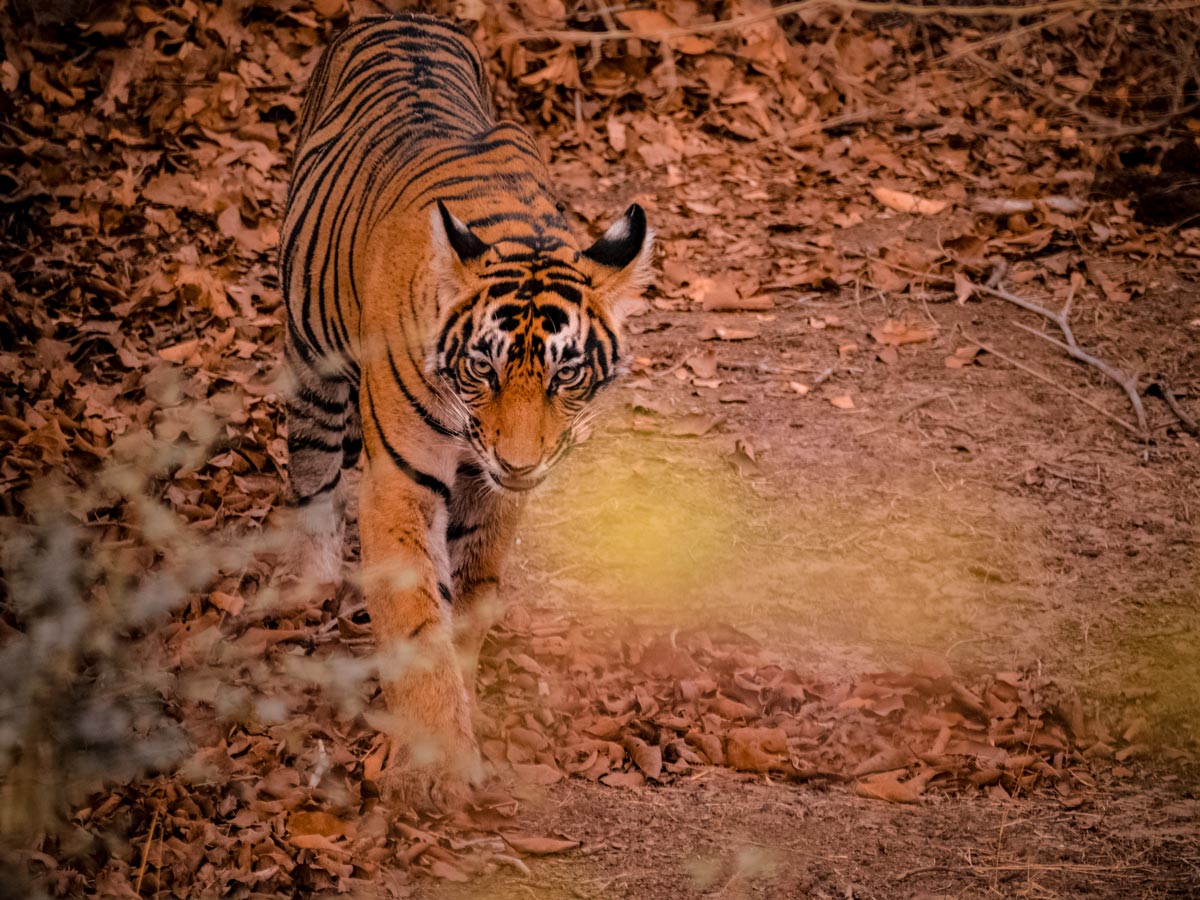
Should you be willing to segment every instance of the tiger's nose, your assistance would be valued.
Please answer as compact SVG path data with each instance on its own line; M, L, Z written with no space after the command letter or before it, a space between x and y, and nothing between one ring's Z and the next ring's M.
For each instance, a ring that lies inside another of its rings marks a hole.
M536 462L530 465L515 465L506 460L497 453L495 458L506 474L520 477L530 474L538 468L539 462Z

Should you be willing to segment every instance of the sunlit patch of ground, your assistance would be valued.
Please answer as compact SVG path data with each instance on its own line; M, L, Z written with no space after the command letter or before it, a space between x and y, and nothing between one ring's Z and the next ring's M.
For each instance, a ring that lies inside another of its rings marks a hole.
M519 558L530 579L567 605L683 628L703 620L724 622L785 646L838 643L869 650L874 662L901 661L924 649L978 659L975 644L991 642L987 656L1022 663L1036 656L1040 641L1030 624L1044 600L1046 576L1038 554L1039 511L967 486L948 492L935 481L904 476L888 482L846 480L839 484L805 484L802 472L783 483L743 479L713 460L710 448L691 443L633 438L610 442L564 468L551 490L532 505ZM1006 501L1005 517L993 513L998 500Z
M881 471L862 459L835 473L788 464L745 478L725 462L710 442L633 434L614 427L577 453L533 500L514 556L510 600L562 606L581 618L613 618L671 629L722 623L748 632L807 669L831 676L909 664L927 651L943 655L957 668L993 671L1032 667L1102 704L1119 733L1146 714L1169 741L1196 740L1200 693L1200 614L1189 597L1155 598L1132 620L1126 608L1142 606L1081 595L1076 577L1063 570L1051 540L1063 523L1051 521L1047 507L1011 491L1003 480L943 479L905 465Z

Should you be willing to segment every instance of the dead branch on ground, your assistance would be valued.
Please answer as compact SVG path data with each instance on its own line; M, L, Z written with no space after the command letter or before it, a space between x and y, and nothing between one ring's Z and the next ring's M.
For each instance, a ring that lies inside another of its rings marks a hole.
M1146 391L1147 395L1157 395L1161 397L1186 431L1196 437L1200 437L1200 423L1186 412L1174 395L1175 393L1169 382L1162 377L1148 385Z
M925 406L941 400L950 399L950 394L942 392L917 399L907 404L889 415L888 420L877 426L858 433L858 437L866 436L882 430L894 424L899 425L905 417Z
M1055 311L996 286L1004 275L1004 269L1003 265L995 271L987 284L968 282L974 290L999 298L1041 316L1054 323L1060 330L1065 340L1061 341L1049 335L1018 322L1014 324L1047 342L1061 349L1071 357L1092 367L1122 387L1128 396L1142 434L1148 434L1147 419L1141 399L1136 375L1127 373L1085 351L1079 346L1069 322L1069 316L1075 292L1074 282L1062 310Z
M1047 375L997 350L992 346L982 341L963 330L962 334L965 339L989 353L1079 401L1139 437L1144 435L1144 431L1134 425L1115 415L1079 393L1069 388Z

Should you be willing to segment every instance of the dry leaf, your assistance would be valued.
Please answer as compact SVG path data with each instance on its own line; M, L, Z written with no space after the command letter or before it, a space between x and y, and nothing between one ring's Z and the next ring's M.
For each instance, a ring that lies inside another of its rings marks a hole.
M956 302L961 305L973 296L975 292L975 286L961 271L955 270L954 277Z
M747 438L740 437L735 440L734 450L725 456L731 464L741 477L753 477L760 474L760 468L757 462L755 449Z
M525 855L537 856L550 855L565 852L582 846L580 841L549 837L518 835L506 833L500 834L505 842L514 850Z
M676 27L674 22L661 12L651 9L615 10L614 15L618 22L630 30L645 33L652 33L670 30Z
M873 186L871 190L872 195L886 207L900 212L924 215L935 215L943 211L948 205L946 201L926 199L910 193L881 186Z
M626 736L624 745L635 765L649 778L657 780L661 777L663 767L662 752L661 748L649 745L639 738L631 736Z
M954 671L945 655L931 650L923 650L912 670L913 674L936 681L942 681L949 683L954 677Z
M718 366L716 354L711 351L689 357L686 364L697 378L712 379L716 377Z
M772 308L773 302L769 296L754 294L752 290L749 294L728 278L714 279L712 285L703 293L702 308L706 311L765 311ZM757 285L748 285L753 289Z
M915 762L916 760L912 753L906 748L890 748L881 751L858 765L853 769L852 774L858 778L876 773L891 772L898 769L903 769Z
M542 785L548 785L556 783L564 777L564 773L556 767L543 764L531 764L513 763L512 767L519 780L526 783Z
M724 747L727 764L736 769L761 772L780 771L792 771L793 767L788 756L786 732L781 728L746 727L730 729L726 737Z
M430 865L429 872L435 877L453 882L464 883L470 880L469 875L461 869L450 863L440 859L434 859Z
M664 259L661 264L663 273L670 282L680 286L696 282L698 277L694 269L686 261L673 259Z
M609 142L613 149L618 153L623 153L627 146L627 130L625 124L614 117L610 117L607 121L606 125Z
M936 334L936 329L890 319L870 331L871 336L879 344L896 346L927 341L933 338Z
M972 345L957 348L953 355L945 357L945 366L948 368L962 368L974 362L981 350L978 346Z
M176 363L184 363L194 356L199 346L199 339L193 338L172 346L163 348L158 351L158 356L166 361Z
M220 591L212 591L209 595L209 600L213 605L227 613L231 616L236 616L240 614L245 604L245 599L239 595L233 595Z
M662 430L668 434L680 437L696 437L704 435L720 424L724 419L714 415L702 413L689 413L669 421Z
M645 778L642 773L636 772L611 772L602 776L599 781L607 786L625 788L639 788L645 786Z
M317 835L325 837L340 837L353 836L356 830L354 825L324 811L297 811L288 816L287 827L290 835Z
M923 794L927 778L914 777L905 782L900 781L900 772L886 772L859 782L855 785L855 793L862 797L883 800L894 803L916 803Z
M746 329L729 328L710 324L704 327L698 336L700 340L707 340L740 341L759 337L759 332Z

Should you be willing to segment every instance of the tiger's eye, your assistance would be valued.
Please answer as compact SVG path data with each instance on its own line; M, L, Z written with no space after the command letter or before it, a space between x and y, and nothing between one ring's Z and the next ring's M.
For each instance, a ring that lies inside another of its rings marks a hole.
M563 388L575 386L582 380L585 371L582 366L574 365L560 367L555 373L552 380L553 385L558 388Z
M486 360L476 357L470 357L467 361L467 370L470 375L480 380L490 381L494 376L494 370L492 365Z

